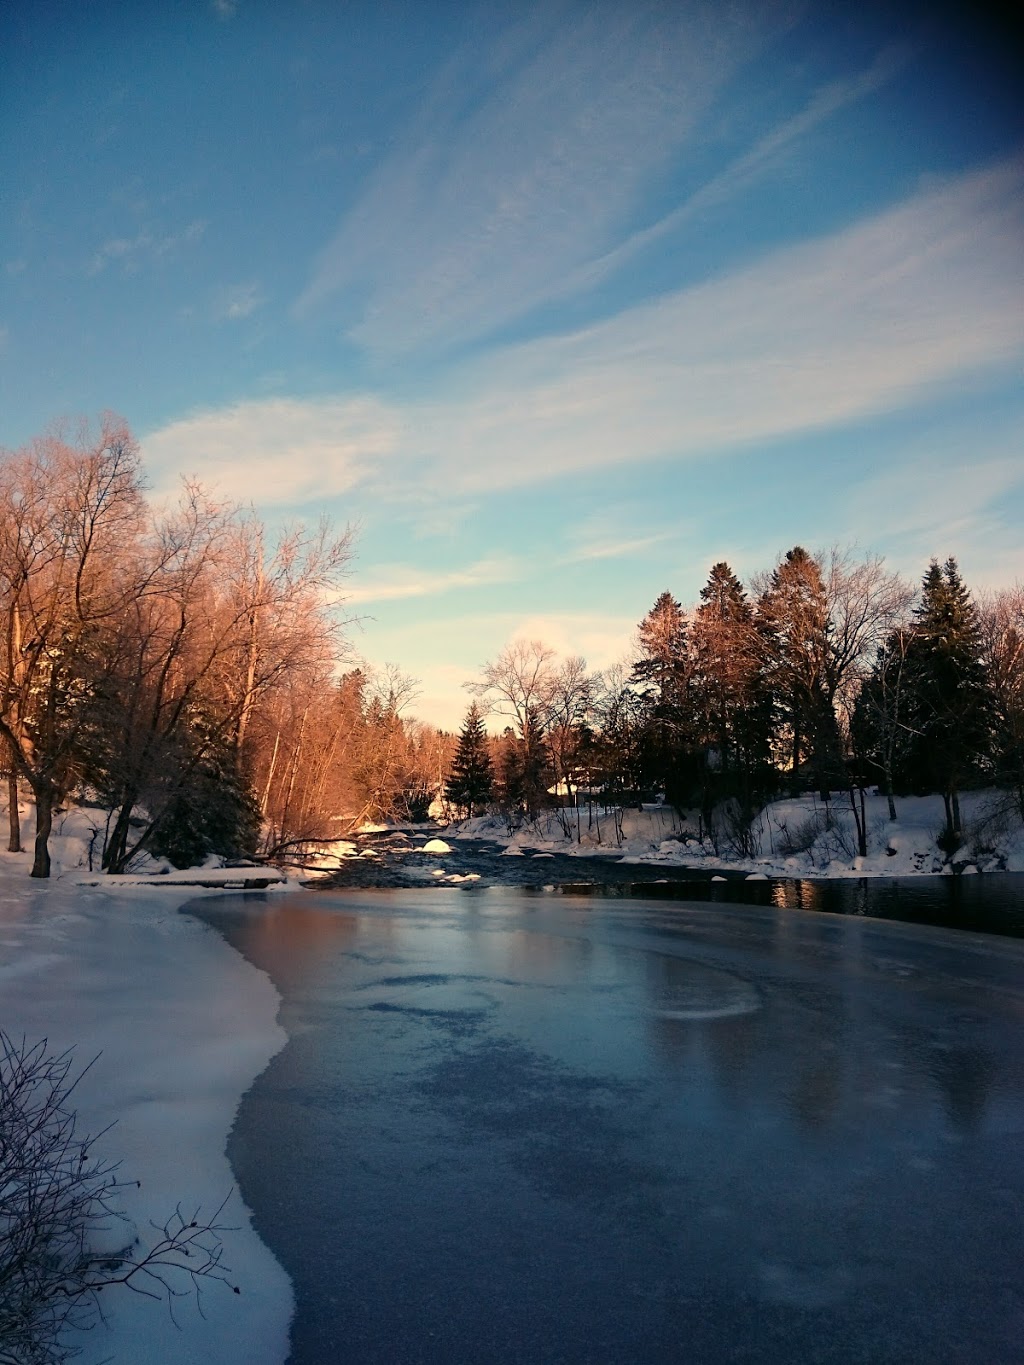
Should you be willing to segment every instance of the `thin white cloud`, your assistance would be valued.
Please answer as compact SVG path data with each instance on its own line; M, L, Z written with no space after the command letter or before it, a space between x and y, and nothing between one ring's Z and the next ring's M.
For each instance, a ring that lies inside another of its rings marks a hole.
M665 543L676 536L677 532L663 532L658 534L622 539L595 540L581 545L563 557L563 563L577 563L611 559L632 557L646 552L656 545Z
M393 454L398 440L394 418L380 402L370 398L324 400L314 403L278 398L238 404L229 408L197 414L164 427L145 438L141 445L158 494L172 492L181 475L195 475L223 497L265 505L297 506L341 494L363 479L369 466L378 469Z
M207 220L195 220L176 233L155 233L145 229L131 237L119 237L108 239L95 251L87 269L88 276L99 275L111 265L120 263L126 272L132 273L140 269L145 261L159 260L181 247L193 244L201 239L207 226Z
M1019 424L990 431L981 450L974 432L931 433L932 439L909 443L905 462L860 484L845 500L846 535L869 526L872 544L886 554L891 565L917 583L930 557L957 556L972 588L1003 585L1024 573L1024 547L1019 528L1019 517L1009 510L1024 501L1024 430Z
M191 449L214 433L222 477L259 499L261 487L248 478L248 451L254 443L266 460L268 488L292 503L319 498L366 479L380 496L409 498L418 489L444 487L446 496L475 495L664 458L691 459L819 430L834 429L926 400L940 390L1019 367L1024 351L1024 161L1017 159L923 189L906 202L828 237L789 247L717 280L658 299L580 332L511 347L460 368L430 399L390 407L375 399L240 403L226 414L209 414L159 434L162 459ZM339 482L336 461L321 456L333 441L345 452ZM283 420L264 421L267 412L286 412Z
M434 597L457 589L502 584L517 581L522 575L522 569L517 561L507 558L490 558L480 560L464 569L441 572L414 568L406 565L396 565L377 568L375 580L361 581L354 587L345 591L344 598L346 605L424 597Z
M197 219L189 223L180 232L164 235L157 238L153 245L154 255L158 258L167 254L182 246L193 244L201 240L208 226L208 219Z
M683 204L648 227L634 233L625 241L593 262L587 263L566 278L561 292L569 294L595 283L625 265L629 260L703 211L730 198L766 172L778 166L779 160L802 139L842 111L879 90L899 72L910 57L910 50L904 46L893 45L883 49L868 67L854 75L827 83L814 92L804 108L757 140L749 151L737 158L692 194Z
M93 256L88 269L90 275L101 273L109 264L119 261L131 260L150 246L152 242L151 236L144 231L131 238L121 237L109 239L100 246Z
M580 471L661 457L687 458L852 422L907 406L944 386L1020 362L1024 349L1024 161L1014 160L921 192L909 201L833 236L787 248L729 276L657 300L576 334L513 347L466 370L457 394L415 414L416 453L440 467L448 481L463 491L525 485Z
M351 335L373 351L396 352L465 340L498 327L558 292L567 273L610 248L628 224L639 195L686 141L722 86L787 20L783 5L733 6L699 4L640 7L600 2L567 16L559 7L537 8L489 43L469 42L440 75L416 122L378 170L323 252L297 305L300 313L319 307L333 296L355 294L367 301Z
M214 318L219 321L228 321L239 320L249 317L261 307L265 301L258 283L248 282L230 286L222 290L217 297L214 307Z

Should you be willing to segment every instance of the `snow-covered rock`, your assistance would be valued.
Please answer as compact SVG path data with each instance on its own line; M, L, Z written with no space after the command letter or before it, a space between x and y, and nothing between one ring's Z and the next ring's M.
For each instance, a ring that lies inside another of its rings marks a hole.
M430 838L422 847L422 852L430 854L449 854L453 852L452 846L440 838Z

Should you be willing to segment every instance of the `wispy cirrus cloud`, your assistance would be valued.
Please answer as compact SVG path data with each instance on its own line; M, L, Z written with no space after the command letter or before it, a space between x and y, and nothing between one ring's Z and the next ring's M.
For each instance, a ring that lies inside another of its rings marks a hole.
M114 237L108 239L94 252L86 272L91 276L99 275L110 266L119 264L126 273L134 273L148 262L157 261L182 247L198 242L204 234L208 224L206 220L198 219L191 222L179 231L171 233L143 230L131 237Z
M561 558L563 563L582 563L593 561L620 558L626 558L645 553L656 545L663 544L676 536L678 532L663 532L655 534L630 538L593 539L581 544Z
M439 76L420 113L321 253L296 309L304 314L342 296L366 298L350 334L370 350L391 353L459 342L489 332L558 292L567 273L610 248L629 225L638 197L690 136L719 90L787 21L791 7L672 5L641 8L600 2L567 16L558 6L534 9L492 40L468 43Z
M257 282L251 281L230 286L221 290L216 299L214 306L214 318L219 321L231 321L240 320L250 316L260 308L265 301L261 288Z
M463 370L456 398L439 402L416 414L417 454L434 462L462 490L522 486L578 471L664 457L691 458L818 429L835 428L910 405L947 386L1017 364L1024 353L1024 161L1016 159L921 191L908 201L831 236L790 247L707 284L668 295L577 333L512 347Z
M357 604L436 596L455 590L515 582L522 576L522 567L517 560L506 557L482 559L462 569L441 572L404 565L385 566L376 570L375 577L343 592L346 604Z
M566 278L561 291L566 295L590 286L619 269L644 250L678 229L700 213L730 198L773 169L804 138L841 112L878 91L896 76L912 56L911 49L904 45L891 45L880 51L873 62L862 71L824 84L813 93L803 108L756 140L752 146L696 190L679 206L650 225L632 234L623 242L599 258L585 264Z
M248 473L248 450L261 451L278 497L288 487L293 504L366 482L385 499L418 487L443 486L447 495L481 495L630 463L694 459L814 431L839 428L928 399L940 390L1009 371L1024 355L1024 159L1015 159L923 188L907 201L832 235L776 251L743 269L632 309L584 330L503 349L461 367L427 400L387 404L375 398L240 403L226 413L199 415L156 436L162 459L200 455L214 448L221 476L260 496Z
M1012 579L1024 577L1024 546L1020 534L1020 509L1024 507L1024 428L998 424L989 435L983 451L978 451L974 432L953 431L927 441L909 441L902 464L866 479L846 498L847 533L852 536L859 527L871 526L872 543L884 551L892 564L917 583L930 557L958 556L972 588L1005 585Z
M298 506L344 493L386 462L397 446L398 428L393 414L374 398L360 397L309 402L279 398L240 403L221 410L198 413L165 426L144 439L141 446L160 495L171 493L182 475L198 475L213 491L229 499L273 505Z

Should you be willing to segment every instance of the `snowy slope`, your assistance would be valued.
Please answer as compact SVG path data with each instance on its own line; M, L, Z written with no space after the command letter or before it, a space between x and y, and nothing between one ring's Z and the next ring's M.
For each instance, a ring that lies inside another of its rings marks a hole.
M853 815L846 794L836 794L828 806L814 795L774 802L761 811L752 826L749 852L739 853L727 830L720 830L718 843L702 834L698 812L688 812L682 817L665 805L609 810L596 804L592 811L550 813L512 833L495 817L481 817L449 828L447 837L494 838L513 853L524 848L553 850L563 854L602 855L628 861L710 869L745 870L753 874L794 877L885 877L962 872L1024 871L1024 827L1009 808L1004 794L989 791L966 794L961 800L966 836L963 848L948 860L936 842L944 823L942 798L935 796L897 799L897 822L889 822L885 797L866 797L868 856L858 857Z

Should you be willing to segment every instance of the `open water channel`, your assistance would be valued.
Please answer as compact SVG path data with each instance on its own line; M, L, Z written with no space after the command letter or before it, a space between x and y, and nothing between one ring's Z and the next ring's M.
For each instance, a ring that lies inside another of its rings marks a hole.
M1020 1360L1024 1316L1024 945L1013 937L756 905L570 895L496 886L249 895L197 902L190 907L276 982L289 1041L243 1100L228 1153L259 1230L296 1286L292 1365L509 1365L513 1362L964 1362Z

